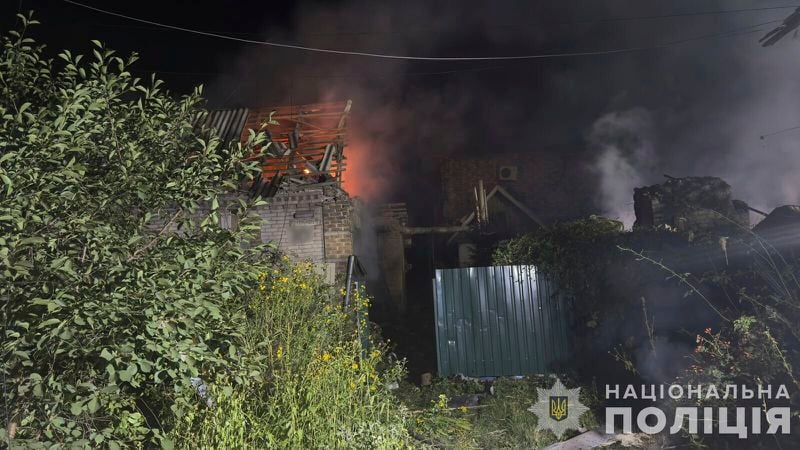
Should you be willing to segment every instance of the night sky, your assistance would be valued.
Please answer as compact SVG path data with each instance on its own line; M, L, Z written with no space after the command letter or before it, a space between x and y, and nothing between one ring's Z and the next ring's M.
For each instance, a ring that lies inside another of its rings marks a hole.
M431 1L377 2L359 1L276 3L248 1L204 2L176 1L105 2L85 0L87 4L140 18L238 37L336 49L422 56L473 56L565 53L637 48L643 49L602 55L557 57L522 61L470 62L402 61L302 52L227 41L164 29L98 13L56 0L6 0L2 6L2 28L10 28L16 11L34 9L43 24L32 35L54 51L64 48L85 52L95 38L124 54L135 51L142 57L134 68L143 75L155 71L175 93L204 83L210 107L272 105L352 98L354 103L352 154L357 170L368 174L354 193L372 200L407 200L436 185L435 171L441 158L462 155L490 155L496 152L566 153L596 176L598 212L624 218L631 208L631 188L664 180L662 175L719 175L731 183L737 196L762 209L800 201L795 174L800 170L799 133L780 133L763 141L759 136L800 124L800 43L789 38L770 48L761 48L757 39L793 11L780 1L646 1L638 0L519 2Z

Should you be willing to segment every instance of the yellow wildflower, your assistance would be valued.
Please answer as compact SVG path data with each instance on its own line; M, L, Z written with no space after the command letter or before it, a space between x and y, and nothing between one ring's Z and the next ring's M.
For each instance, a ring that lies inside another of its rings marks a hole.
M353 370L358 370L359 366L360 365L356 362L353 362L351 366Z
M284 356L284 351L282 346L279 346L276 352L276 355L279 360Z
M332 355L329 353L325 352L322 356L322 360L326 362L331 360L332 359Z
M461 406L459 409L461 412L466 414L468 412L468 408L465 406Z
M378 350L374 350L371 352L371 356L374 358L377 358L381 356L381 352Z
M440 394L438 399L438 403L432 400L439 409L443 409L447 408L447 404L448 400L447 396L444 394Z

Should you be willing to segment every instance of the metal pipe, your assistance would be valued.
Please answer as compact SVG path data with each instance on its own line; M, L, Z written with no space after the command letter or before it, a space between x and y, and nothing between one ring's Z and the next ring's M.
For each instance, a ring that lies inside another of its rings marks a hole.
M764 216L766 217L770 214L760 210L759 210L748 205L747 208L749 210Z
M346 289L344 301L344 309L348 308L350 303L352 282L354 266L355 266L356 256L354 255L349 255L347 263Z
M403 227L400 232L405 235L434 234L440 233L449 234L449 233L466 232L471 230L471 227L467 226L434 226L430 227Z

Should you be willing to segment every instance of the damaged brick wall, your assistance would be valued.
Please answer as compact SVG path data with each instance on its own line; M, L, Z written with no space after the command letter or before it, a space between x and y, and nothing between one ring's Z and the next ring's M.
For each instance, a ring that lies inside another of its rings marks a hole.
M266 204L251 209L249 213L258 215L261 219L260 242L273 244L281 251L295 260L310 260L334 274L344 273L348 256L353 254L354 231L357 223L352 199L345 195L332 195L321 188L292 193L283 192L266 200ZM226 196L221 200L220 217L220 227L231 228L238 226L238 219L226 209L226 205L232 205L239 201L237 196ZM168 209L151 223L150 228L155 232L159 232L175 211ZM198 207L197 218L204 217L208 212L208 205ZM166 231L179 232L174 224ZM332 280L333 275L329 274L328 280Z

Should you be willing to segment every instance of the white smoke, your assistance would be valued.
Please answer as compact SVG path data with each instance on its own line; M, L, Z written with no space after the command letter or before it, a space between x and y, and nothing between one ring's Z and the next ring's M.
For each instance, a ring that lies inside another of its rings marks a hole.
M654 143L652 114L644 108L634 108L624 111L607 113L595 121L587 135L587 140L591 148L597 155L593 163L593 169L598 176L598 200L604 215L622 221L627 229L631 227L635 219L632 204L632 194L634 188L650 183L657 177L658 159Z

